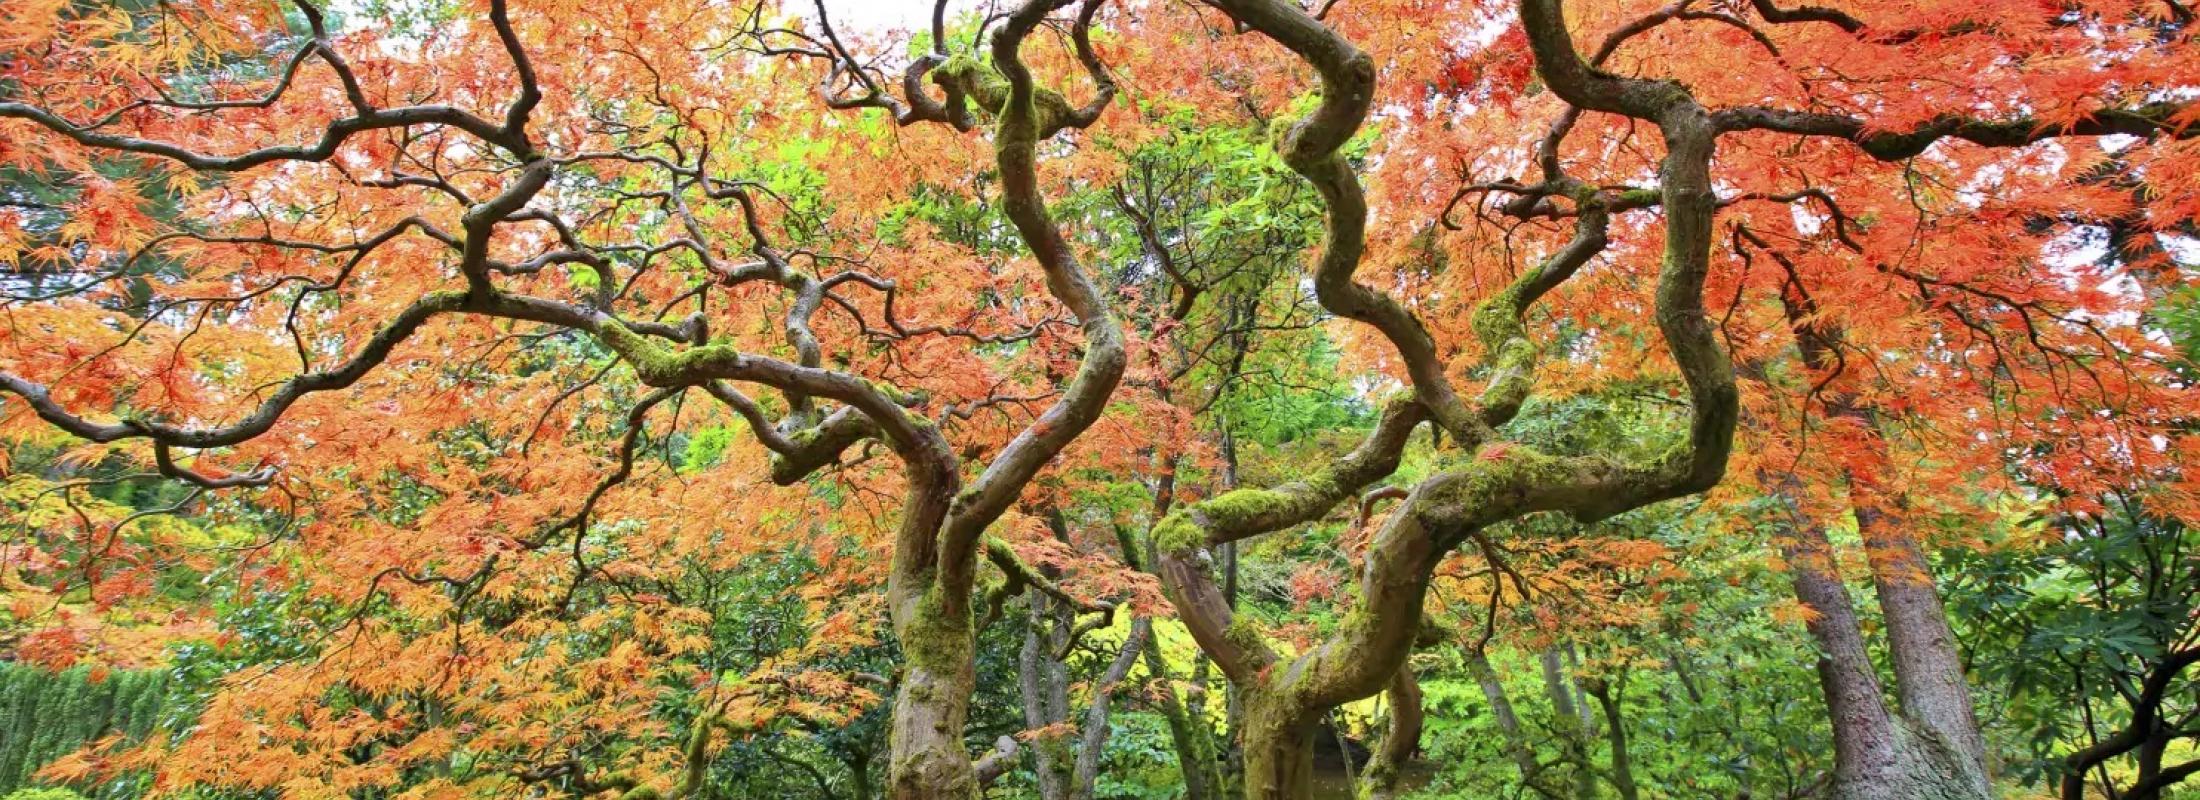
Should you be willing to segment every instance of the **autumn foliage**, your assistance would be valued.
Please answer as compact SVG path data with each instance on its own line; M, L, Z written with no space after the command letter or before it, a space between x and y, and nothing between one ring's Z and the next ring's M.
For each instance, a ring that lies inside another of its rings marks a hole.
M1414 668L1503 641L1537 652L1596 645L1587 675L1658 669L1693 619L1784 574L1767 613L1827 654L1823 691L1882 719L1833 723L1838 796L1901 796L1901 774L1958 774L1933 797L1986 797L1994 770L1955 653L1897 652L1891 693L1862 649L1843 663L1844 577L1870 576L1893 636L1940 619L1933 554L2029 546L2014 519L2096 515L2137 497L2154 517L2200 523L2190 369L2160 313L2184 291L2200 209L2200 57L2191 9L2175 0L1780 5L1770 0L1406 0L948 3L907 32L822 3L500 1L399 4L9 0L0 31L0 653L48 668L193 670L202 692L184 724L95 740L42 773L57 784L130 775L155 796L270 791L285 797L702 796L712 762L751 742L885 726L877 792L967 798L1026 758L1100 752L1111 696L1205 726L1206 680L1233 693L1236 784L1251 797L1307 797L1317 726L1364 697L1418 698ZM1026 717L1003 742L969 722L987 654L1027 623L1026 674L1057 675L1100 719ZM1240 603L1239 558L1281 562L1273 614ZM1086 679L1043 670L1090 637L1106 642Z

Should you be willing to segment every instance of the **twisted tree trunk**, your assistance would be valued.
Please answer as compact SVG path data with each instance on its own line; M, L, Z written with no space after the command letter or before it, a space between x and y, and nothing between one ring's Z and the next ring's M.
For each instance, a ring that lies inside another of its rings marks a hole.
M1372 755L1360 779L1357 792L1361 800L1386 800L1400 796L1404 769L1418 751L1425 718L1421 688L1409 665L1401 667L1388 692L1391 703L1388 723L1382 740Z

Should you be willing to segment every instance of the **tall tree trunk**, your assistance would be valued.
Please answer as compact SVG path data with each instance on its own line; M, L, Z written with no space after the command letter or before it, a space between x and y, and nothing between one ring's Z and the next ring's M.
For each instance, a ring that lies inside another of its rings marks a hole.
M1960 653L1927 561L1917 538L1902 528L1899 518L1866 503L1857 505L1855 513L1867 547L1874 585L1881 605L1903 712L1939 738L1961 759L1962 765L1982 793L1991 793L1986 747L1964 674Z
M1884 616L1903 715L1955 757L1947 767L1962 773L1980 796L1991 795L1989 766L1984 742L1953 635L1921 546L1899 517L1905 499L1886 485L1892 469L1885 421L1879 409L1860 400L1852 390L1836 385L1822 397L1827 417L1847 422L1865 458L1849 461L1843 472L1849 483L1850 503L1866 546L1870 570ZM1839 354L1846 331L1818 315L1815 301L1792 287L1782 294L1783 307L1805 364L1831 381L1845 369ZM1786 267L1785 257L1752 234L1743 234Z
M1888 708L1858 623L1855 608L1837 568L1833 548L1823 529L1802 519L1792 493L1783 498L1790 510L1791 524L1780 542L1798 598L1812 611L1806 628L1822 652L1818 670L1833 727L1836 760L1831 789L1832 800L1983 800L1990 797L1962 765L1959 757L1941 744L1938 736L1913 730L1911 722ZM1780 476L1767 484L1791 492L1800 485L1794 476Z
M1597 797L1596 780L1587 748L1587 732L1582 724L1581 707L1576 701L1571 680L1567 676L1560 651L1555 646L1538 654L1546 694L1553 706L1555 723L1558 729L1566 759L1571 768L1574 796L1582 800L1593 800Z
M1226 679L1223 683L1225 729L1223 770L1226 779L1233 779L1241 786L1246 785L1243 779L1247 769L1243 731L1245 724L1244 688ZM1238 543L1233 541L1224 544L1220 549L1222 564L1222 589L1228 610L1235 612L1239 602L1240 556ZM1221 487L1226 491L1238 488L1240 478L1237 448L1229 422L1226 416L1220 424ZM1203 680L1210 662L1202 657L1197 666Z

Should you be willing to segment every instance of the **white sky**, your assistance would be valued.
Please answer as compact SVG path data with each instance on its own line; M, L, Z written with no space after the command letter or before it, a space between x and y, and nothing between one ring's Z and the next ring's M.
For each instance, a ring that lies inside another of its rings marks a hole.
M837 28L870 33L892 29L921 30L929 27L933 4L924 0L826 0L825 7ZM792 0L783 4L782 8L793 10L806 16L814 16L815 1ZM951 5L950 14L957 10Z

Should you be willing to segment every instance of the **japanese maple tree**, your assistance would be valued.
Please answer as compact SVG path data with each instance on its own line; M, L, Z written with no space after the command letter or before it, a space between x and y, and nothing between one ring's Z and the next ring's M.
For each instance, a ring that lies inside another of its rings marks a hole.
M821 729L890 694L886 793L894 797L971 797L1021 758L1013 738L976 753L966 740L981 634L1015 591L1067 639L1127 612L1133 631L1096 696L1103 736L1108 692L1127 675L1156 619L1174 619L1242 697L1243 792L1254 797L1309 797L1315 735L1332 708L1390 690L1395 704L1416 702L1408 655L1431 638L1431 587L1471 551L1498 569L1499 539L1571 528L1717 488L1722 509L1764 498L1824 662L1841 797L1989 797L1989 759L1925 554L1924 517L1989 514L1966 488L2096 497L2137 477L2179 486L2192 398L2143 312L2182 281L2157 239L2200 213L2192 12L2174 0L1944 4L1214 0L1200 4L1030 0L972 16L944 2L906 38L850 29L831 7L670 0L642 5L486 0L421 24L349 23L305 0L12 4L0 11L0 427L13 443L185 492L156 515L276 527L280 548L246 542L236 581L283 588L325 635L237 671L194 728L69 770L151 767L169 789L195 784L279 789L302 797L410 783L428 793L700 793L712 749L790 719ZM23 650L131 664L147 647L119 627L86 620L70 592L92 585L91 615L147 604L154 577L180 563L210 565L200 541L146 534L143 514L60 514L83 486L39 494L38 535L7 579ZM1203 426L1245 378L1257 340L1338 341L1360 401L1373 409L1364 439L1281 480L1209 480L1201 473L1231 441ZM1216 556L1352 508L1369 517L1329 625L1266 631L1241 617ZM1247 191L1215 214L1259 218L1241 228L1192 221L1145 159L1183 130L1256 130L1294 174L1293 190ZM804 553L796 653L732 675L713 652L720 578L762 554ZM1826 528L1853 517L1869 550L1900 702L1888 704L1872 666ZM1552 439L1536 418L1572 400L1625 408L1642 425L1627 442ZM1139 484L1153 501L1129 513L1080 513L1094 492ZM2080 264L2073 230L2120 230L2119 258ZM893 674L821 666L892 641ZM1656 548L1611 548L1598 569L1646 569ZM1122 536L1070 529L1106 516ZM2189 517L2189 492L2155 506Z

